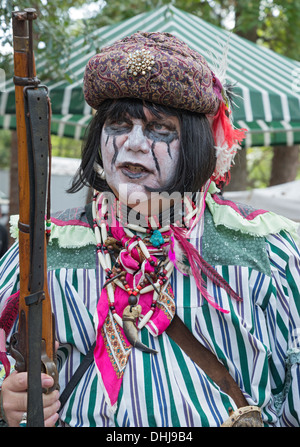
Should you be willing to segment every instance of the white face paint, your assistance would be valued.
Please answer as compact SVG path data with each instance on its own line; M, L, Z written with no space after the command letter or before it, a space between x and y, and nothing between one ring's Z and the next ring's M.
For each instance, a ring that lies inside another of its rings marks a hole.
M145 215L149 210L145 206L153 196L145 187L162 189L167 186L174 176L179 157L180 137L180 125L177 117L164 115L158 118L151 114L148 109L144 108L146 120L137 119L126 115L122 121L106 121L101 134L101 148L103 164L108 184L120 201L130 206L136 206L139 202L144 204L138 208ZM153 212L153 203L150 208Z

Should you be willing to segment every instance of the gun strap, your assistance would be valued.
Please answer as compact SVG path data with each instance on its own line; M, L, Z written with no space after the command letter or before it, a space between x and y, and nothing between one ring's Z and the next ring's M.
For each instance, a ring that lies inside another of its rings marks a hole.
M30 268L29 285L30 295L25 298L25 302L28 306L28 397L27 426L44 426L41 379L41 351L42 329L42 305L44 298L44 282L45 214L47 190L48 156L48 110L47 89L41 86L37 88L31 87L24 87L24 96L28 154L28 164L30 184Z
M217 360L216 356L200 343L176 314L166 332L173 340L221 389L233 399L238 408L249 406L242 392L224 365ZM60 409L61 410L70 396L76 386L87 369L93 361L93 354L96 342L95 342L90 349L70 380L60 397L61 406Z
M248 404L240 388L234 380L224 365L218 360L216 356L198 341L191 332L177 315L175 315L171 323L167 329L166 332L175 343L179 345L184 352L219 386L221 390L230 396L234 401L238 408L240 408L248 405Z

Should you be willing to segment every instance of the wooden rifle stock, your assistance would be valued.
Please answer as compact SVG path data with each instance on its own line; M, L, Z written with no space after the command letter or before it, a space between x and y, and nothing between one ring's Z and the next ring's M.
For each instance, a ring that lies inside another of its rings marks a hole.
M54 321L47 284L46 237L44 218L45 214L45 205L39 209L35 209L34 214L41 215L44 223L38 226L44 228L32 228L34 219L32 207L44 202L35 199L37 185L32 184L32 176L41 174L37 172L33 173L32 168L39 172L39 166L31 168L31 164L35 165L35 155L31 156L30 152L31 140L38 129L33 128L35 123L31 123L31 136L26 118L31 114L25 111L27 88L31 89L31 93L40 92L36 96L37 105L44 93L45 88L42 89L36 76L34 58L32 47L32 22L36 17L35 10L31 9L12 13L13 25L14 53L14 71L18 152L19 213L20 287L19 316L19 325L18 332L12 336L10 351L16 362L16 368L19 372L28 370L28 397L27 426L44 426L43 418L41 376L41 371L45 372L54 378L54 386L49 390L42 390L47 393L58 388L58 374L56 369L54 337ZM39 324L34 319L35 328L30 328L32 312L36 312L39 307ZM43 231L42 242L36 249L35 238L39 231ZM39 139L44 141L48 145L48 135L42 135ZM40 278L36 280L37 269L41 269ZM40 332L40 338L34 340L35 336ZM46 189L41 194L46 195ZM50 109L50 101L47 105Z

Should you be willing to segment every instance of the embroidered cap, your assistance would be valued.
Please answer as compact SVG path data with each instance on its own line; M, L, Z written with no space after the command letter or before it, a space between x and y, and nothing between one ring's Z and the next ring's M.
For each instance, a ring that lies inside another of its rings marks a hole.
M87 103L95 109L106 99L112 99L129 97L142 99L152 102L196 112L208 114L214 114L217 110L220 102L215 90L216 80L205 60L200 54L190 48L183 42L168 33L143 33L139 32L116 42L110 46L102 49L100 53L91 58L86 67L84 79L84 92Z

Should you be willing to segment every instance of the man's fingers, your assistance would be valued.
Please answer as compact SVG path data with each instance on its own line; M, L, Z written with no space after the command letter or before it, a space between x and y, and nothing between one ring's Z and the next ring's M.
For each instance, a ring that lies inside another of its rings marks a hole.
M20 392L25 391L27 388L27 374L26 372L22 372L18 373L15 371L9 375L3 383L2 389L7 389L7 391Z
M44 405L44 415L45 425L46 427L50 427L54 425L58 418L58 411L60 407L59 394L58 390L54 391L48 395L44 395L43 397Z

